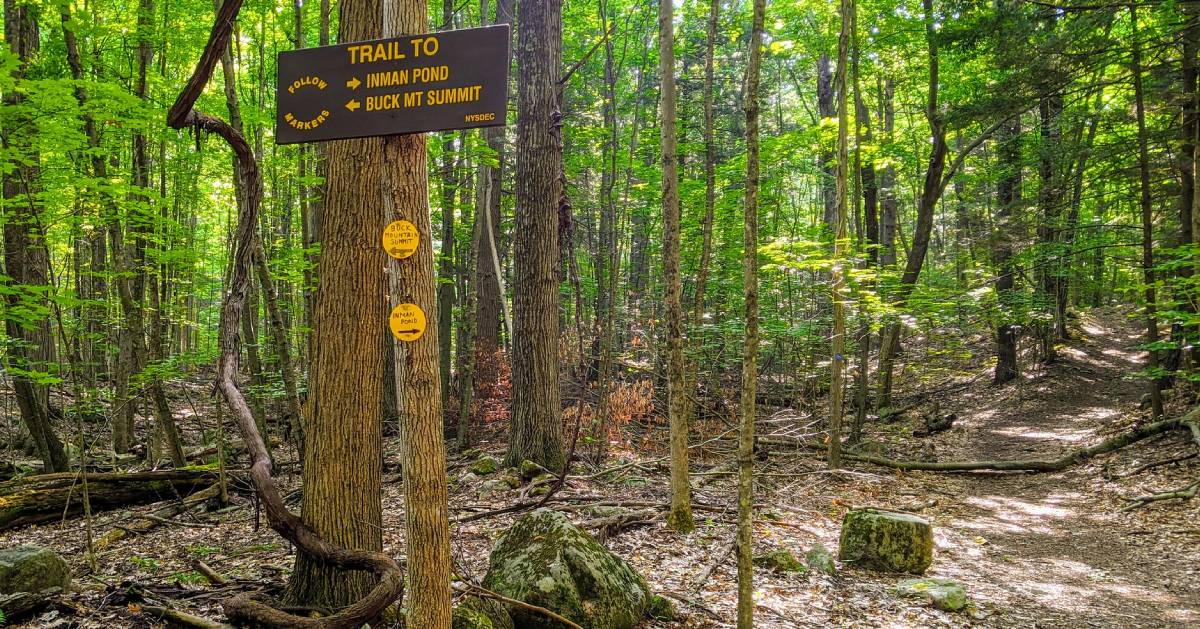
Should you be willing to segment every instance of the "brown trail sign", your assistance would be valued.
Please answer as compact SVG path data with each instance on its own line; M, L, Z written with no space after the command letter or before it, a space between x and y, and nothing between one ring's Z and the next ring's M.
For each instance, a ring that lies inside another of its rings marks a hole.
M509 24L281 52L278 57L277 105L275 139L280 144L504 125L507 105Z

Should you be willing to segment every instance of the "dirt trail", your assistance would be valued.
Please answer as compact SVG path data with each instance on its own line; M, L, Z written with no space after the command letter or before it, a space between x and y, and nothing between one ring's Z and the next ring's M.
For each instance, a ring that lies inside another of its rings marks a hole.
M1139 493L1134 488L1105 482L1101 465L1128 471L1134 462L1161 459L1180 448L1139 444L1104 461L1054 474L948 476L945 486L958 496L952 507L939 514L938 555L953 559L935 562L936 573L965 581L975 598L993 605L998 614L983 621L994 626L1142 627L1193 626L1200 622L1200 556L1196 529L1199 519L1195 505L1163 505L1131 514L1120 513L1121 497ZM978 388L955 402L963 430L947 437L940 459L988 459L1045 458L1103 439L1123 415L1135 413L1145 385L1125 377L1140 367L1137 332L1118 312L1108 312L1080 321L1081 338L1062 348L1060 361L1005 387ZM1155 440L1158 444L1179 442L1177 435Z

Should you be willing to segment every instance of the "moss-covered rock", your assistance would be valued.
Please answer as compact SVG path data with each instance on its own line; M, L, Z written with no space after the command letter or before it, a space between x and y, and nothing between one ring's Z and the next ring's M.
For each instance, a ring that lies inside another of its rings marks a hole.
M540 475L550 473L545 468L533 461L525 458L519 465L519 474L522 479L527 480L533 479Z
M485 599L469 595L454 607L452 615L452 629L514 629L513 621L503 604L491 599Z
M505 473L498 478L498 480L504 483L511 489L516 489L520 487L521 481L519 477L514 474Z
M44 547L33 545L27 545L0 550L0 594L6 595L21 592L38 592L56 586L65 590L70 587L70 570L68 564L56 553Z
M502 479L491 479L483 482L479 488L479 497L486 498L511 491L512 487Z
M678 612L674 604L671 600L659 595L652 595L650 606L647 614L653 619L670 621L678 619Z
M916 515L866 508L848 511L843 519L840 542L840 559L844 562L874 570L922 574L932 562L933 543L932 528L928 521Z
M752 561L755 566L772 570L776 572L795 573L806 572L806 567L788 551L783 549L778 549L767 553L754 556Z
M944 611L957 612L964 610L968 604L967 596L964 588L953 580L941 578L918 578L903 581L897 585L896 590L898 595L907 597L924 598L936 608Z
M485 454L476 459L471 465L469 469L473 473L480 476L492 474L499 469L499 462L494 457Z
M483 586L505 596L549 609L588 629L634 629L646 614L651 603L651 594L645 581L623 560L603 547L590 535L572 524L562 513L542 507L518 520L500 538L489 559L489 567ZM561 629L561 625L533 612L514 608L510 611L517 629Z
M808 568L827 575L832 575L836 573L836 564L833 556L827 548L818 541L805 555L805 561Z

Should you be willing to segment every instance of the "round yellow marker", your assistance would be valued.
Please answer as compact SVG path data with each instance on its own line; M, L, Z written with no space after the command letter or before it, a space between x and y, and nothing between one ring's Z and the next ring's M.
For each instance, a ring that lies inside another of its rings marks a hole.
M383 232L382 239L383 248L392 258L401 259L409 257L416 251L420 238L418 230L412 222L405 220L398 220L389 224Z
M398 304L393 310L389 318L389 327L394 336L400 341L409 342L415 341L422 336L427 326L426 316L422 309L415 304L410 303Z

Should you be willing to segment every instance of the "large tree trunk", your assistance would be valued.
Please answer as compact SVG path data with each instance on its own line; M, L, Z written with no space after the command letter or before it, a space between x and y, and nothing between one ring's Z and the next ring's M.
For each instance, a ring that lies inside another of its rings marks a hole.
M377 243L386 217L382 211L380 142L375 138L329 142L326 154L326 188L318 272L320 284L315 305L317 352L310 386L311 422L306 431L302 520L328 542L347 548L379 551L382 547L381 486L382 430L380 412L383 372L383 346L375 333L353 333L376 321L381 327L386 321L385 302L382 298L384 253ZM339 570L300 553L289 586L289 598L298 603L334 608L342 607L365 596L376 580L368 572ZM339 5L339 42L350 42L381 38L382 9L380 0L343 0Z
M765 0L754 0L744 100L746 128L747 169L744 216L743 274L745 311L745 335L743 348L740 409L741 413L737 454L738 480L738 519L736 540L738 585L737 629L753 629L753 570L752 559L754 431L756 416L757 357L759 337L758 270L758 189L760 181L759 162L759 90L765 4Z
M518 117L517 144L514 315L512 370L513 391L512 426L506 458L510 465L529 459L551 470L561 470L565 464L557 356L559 340L558 275L558 211L563 192L562 171L561 114L559 110L558 87L562 49L562 0L520 0L518 4Z

